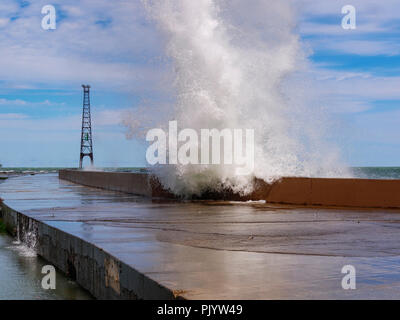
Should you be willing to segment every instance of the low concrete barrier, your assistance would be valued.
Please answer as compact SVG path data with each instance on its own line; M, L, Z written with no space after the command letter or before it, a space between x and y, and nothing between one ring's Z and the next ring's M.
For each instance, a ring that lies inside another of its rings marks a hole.
M400 208L400 180L384 180L362 179L316 178L296 178L284 178L274 183L266 199L268 202L307 205L336 206L374 208Z
M285 177L271 184L269 184L256 178L254 191L250 194L243 196L227 190L223 192L212 192L204 194L201 199L237 200L241 201L254 200L265 200L269 203L304 205L334 206L347 207L378 208L400 208L400 180L353 179L331 178L315 178ZM94 172L90 171L60 170L59 175L61 179L88 186L146 196L172 198L173 194L162 188L156 177L143 173Z
M144 173L109 172L93 171L65 170L59 170L59 178L79 184L91 187L99 188L107 190L124 192L134 194L150 197L173 198L174 195L163 189L161 185L155 177Z
M131 173L111 172L88 171L68 170L59 170L59 178L83 185L115 191L119 191L146 196L151 196L152 192L149 175L140 173L130 174Z

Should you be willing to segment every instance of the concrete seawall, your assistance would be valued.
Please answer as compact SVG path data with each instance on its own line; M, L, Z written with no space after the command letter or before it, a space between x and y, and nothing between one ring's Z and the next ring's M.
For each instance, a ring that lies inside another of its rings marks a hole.
M95 245L67 232L61 230L13 209L4 203L0 202L0 217L4 223L8 232L29 247L33 249L43 258L63 272L98 299L174 299L174 293L170 290L137 271L133 268Z
M161 185L156 178L145 173L108 172L94 171L63 170L62 170L59 170L59 178L86 186L104 189L107 190L124 192L149 197L173 197L173 195L162 189Z
M264 200L270 203L275 203L299 205L335 206L344 207L373 208L400 208L400 180L353 179L331 178L311 178L285 177L270 185L260 180L255 180L255 189L253 193L243 196L228 191L221 193L207 193L203 198L208 199L237 200L241 201L254 200ZM143 173L93 172L89 171L61 170L58 178L87 186L153 197L174 197L171 193L163 189L157 179L153 176Z

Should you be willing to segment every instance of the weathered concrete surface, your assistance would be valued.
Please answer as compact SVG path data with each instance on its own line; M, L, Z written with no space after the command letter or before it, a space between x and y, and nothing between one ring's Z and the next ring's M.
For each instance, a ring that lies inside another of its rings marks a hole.
M58 178L63 179L91 187L103 188L103 189L115 191L120 191L135 194L146 196L152 196L152 190L149 175L142 173L130 174L119 172L84 171L72 170L60 170Z
M68 271L68 257L72 255L77 279L83 283L87 281L87 289L99 297L126 298L125 288L130 288L132 297L173 297L174 293L187 299L311 299L400 298L400 210L358 210L320 209L257 203L215 202L184 202L153 200L132 195L89 188L58 179L53 175L11 178L0 186L0 196L4 198L6 204L38 223L39 243L44 249L41 254L51 261L59 261L59 267ZM342 266L352 264L357 269L357 290L342 290Z
M254 191L250 195L242 196L228 191L223 193L208 193L202 198L213 199L246 201L249 200L264 200L270 203L292 204L299 205L335 206L344 207L375 208L400 208L400 180L347 179L286 177L270 185L260 180L256 180ZM172 194L163 189L155 177L142 173L93 172L89 171L61 170L58 176L62 179L89 186L147 196L173 198Z
M285 203L311 205L334 206L364 207L371 208L400 208L400 180L353 179L333 178L284 178L280 181L273 184L271 189L266 198L267 201L273 203Z

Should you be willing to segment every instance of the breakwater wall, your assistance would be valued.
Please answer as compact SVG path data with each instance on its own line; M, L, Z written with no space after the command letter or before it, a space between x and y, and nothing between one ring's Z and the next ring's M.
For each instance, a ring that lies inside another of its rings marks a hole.
M227 190L219 193L211 192L205 194L200 198L207 199L236 200L240 201L255 200L264 200L269 203L315 206L332 206L366 208L400 208L400 180L394 180L327 178L284 177L270 185L261 180L255 180L255 188L251 194L243 196ZM156 177L145 173L108 172L67 170L59 170L59 178L87 186L141 195L149 197L161 197L174 198L173 193L163 189Z
M161 285L105 251L94 244L86 241L72 234L63 231L48 224L44 221L37 220L27 215L14 210L0 200L0 217L5 225L8 232L29 247L33 249L42 257L72 279L98 299L175 299L173 291Z

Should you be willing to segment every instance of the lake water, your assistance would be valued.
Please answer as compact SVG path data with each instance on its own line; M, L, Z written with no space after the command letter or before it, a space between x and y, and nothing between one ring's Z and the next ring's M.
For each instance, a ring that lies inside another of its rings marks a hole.
M46 290L42 288L41 283L44 274L41 273L42 267L47 264L45 261L23 245L15 243L14 239L6 234L0 234L0 299L74 299L92 299L89 293L82 289L74 282L68 279L59 272L56 273L56 290Z
M52 299L56 300L60 299L79 300L93 299L91 295L74 282L65 277L61 272L56 272L56 290L44 290L41 285L42 278L46 275L41 273L42 269L47 263L34 252L23 245L15 241L16 240L4 233L0 233L0 300L16 300L25 299L29 300L42 299Z

